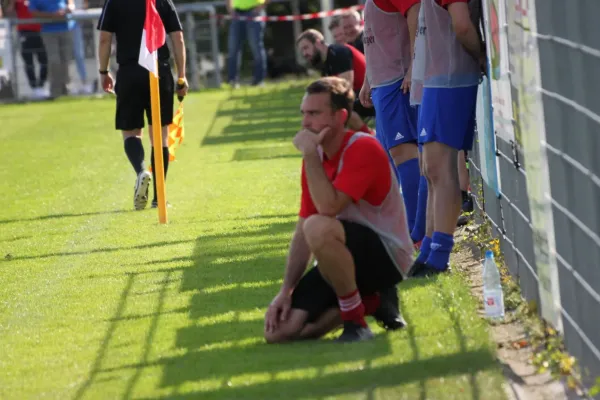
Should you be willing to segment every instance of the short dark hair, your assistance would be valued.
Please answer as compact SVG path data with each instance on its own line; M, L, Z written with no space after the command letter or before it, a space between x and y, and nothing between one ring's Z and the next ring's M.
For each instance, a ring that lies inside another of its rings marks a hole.
M344 109L348 111L348 119L352 111L355 98L354 92L348 81L342 78L332 76L321 78L311 83L306 89L306 94L315 94L328 93L330 96L330 104L333 111L338 111Z
M296 45L298 45L300 41L305 39L309 41L310 43L314 44L318 42L324 42L324 37L322 33L317 30L313 29L309 29L301 33L299 36L296 40Z
M332 17L330 24L328 25L328 29L331 30L332 30L341 26L341 16L337 15L337 16Z

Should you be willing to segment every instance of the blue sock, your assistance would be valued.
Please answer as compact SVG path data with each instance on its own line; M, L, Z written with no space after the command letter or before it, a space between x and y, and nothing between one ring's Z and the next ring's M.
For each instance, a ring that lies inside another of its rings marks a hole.
M420 174L419 162L417 158L414 158L403 163L397 166L397 171L400 178L400 183L402 187L403 196L406 210L409 231L413 230L416 218L418 198Z
M413 230L411 232L411 237L414 243L417 243L422 240L425 234L426 228L426 213L427 209L428 187L427 180L424 176L420 176L419 188L418 193L418 201L415 222Z
M434 232L432 236L431 251L427 260L427 264L432 267L439 270L446 270L454 243L453 236L445 233L438 232Z
M421 263L425 264L430 254L430 247L432 239L429 237L425 236L422 240L421 246L420 248L420 252L415 261Z

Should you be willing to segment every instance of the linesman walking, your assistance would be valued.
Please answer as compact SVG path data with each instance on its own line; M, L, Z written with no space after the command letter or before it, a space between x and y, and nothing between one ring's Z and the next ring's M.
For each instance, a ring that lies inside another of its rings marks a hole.
M99 59L99 71L104 91L116 94L116 107L115 128L122 131L125 152L137 175L134 191L134 206L136 210L144 209L148 201L148 189L151 177L145 166L145 155L142 140L142 130L144 126L144 111L148 122L148 131L152 132L151 120L150 87L148 71L138 63L146 10L146 0L105 0L97 28L100 32L98 55ZM170 52L166 42L158 51L159 86L162 132L162 145L165 179L169 163L168 140L168 125L173 121L174 92L181 98L187 94L188 86L185 73L186 54L182 27L179 17L171 0L149 0L156 2L156 7L166 31L171 40L180 84L176 88L169 62ZM108 68L113 34L117 39L116 60L119 67L117 72L115 84ZM154 151L152 151L151 160L154 188L154 196L152 207L157 207L156 180L154 176ZM149 134L151 145L153 134Z

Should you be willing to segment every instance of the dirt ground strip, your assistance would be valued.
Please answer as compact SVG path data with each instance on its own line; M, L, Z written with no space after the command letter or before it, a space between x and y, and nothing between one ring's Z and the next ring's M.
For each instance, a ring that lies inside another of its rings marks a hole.
M549 373L539 374L530 361L533 354L532 348L528 346L523 347L514 345L526 339L526 334L523 326L518 320L510 323L491 325L490 330L493 337L497 344L497 358L503 369L506 380L506 391L509 399L546 400L581 399L581 397L567 388L564 382L553 380ZM473 295L477 298L482 298L483 285L482 278L482 265L483 255L477 247L467 238L470 230L475 230L474 226L470 225L457 230L455 234L455 240L458 245L458 251L452 254L452 266L467 276ZM479 316L484 317L483 302L479 302Z

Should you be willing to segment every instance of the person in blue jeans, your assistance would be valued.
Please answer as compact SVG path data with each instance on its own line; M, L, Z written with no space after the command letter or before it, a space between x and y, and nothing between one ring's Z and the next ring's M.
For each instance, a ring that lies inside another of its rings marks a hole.
M73 39L73 54L81 84L80 93L89 94L92 90L90 85L89 85L85 61L85 47L83 31L83 21L75 21L75 23L72 31ZM76 11L85 10L88 8L88 0L75 0L74 3Z
M50 86L50 97L55 98L68 94L67 87L70 80L68 67L72 56L72 38L71 33L74 26L74 21L66 19L72 11L72 5L66 0L29 0L29 9L34 18L46 18L49 22L43 22L41 30L42 38L48 54L48 66Z
M264 35L265 21L244 20L244 17L263 17L266 15L265 8L268 0L227 0L226 3L227 10L232 18L229 29L228 44L228 82L236 87L239 83L239 72L241 60L241 52L244 39L248 39L249 44L252 52L254 64L253 69L253 85L261 85L265 79L267 64L266 52L264 45ZM239 20L237 17L243 17Z

